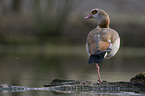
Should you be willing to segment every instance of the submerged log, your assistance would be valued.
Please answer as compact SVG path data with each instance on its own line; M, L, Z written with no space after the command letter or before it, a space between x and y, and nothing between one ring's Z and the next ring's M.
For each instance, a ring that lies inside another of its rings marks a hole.
M96 82L86 81L68 80L59 79L55 79L49 84L43 85L46 87L52 88L51 89L51 90L64 93L78 91L78 90L83 92L94 91L128 91L141 92L145 92L145 73L140 73L135 76L136 77L131 78L130 82L123 81L115 82L110 82L104 81L100 83Z
M51 91L55 94L66 93L82 93L89 92L106 93L113 93L126 91L125 92L131 91L134 92L138 92L142 94L145 94L145 73L140 73L135 76L136 77L131 78L130 82L121 81L119 82L110 82L104 81L101 83L89 81L85 81L69 80L55 79L49 84L43 85L46 87L42 87L36 88L37 87L32 88L25 86L15 86L4 84L0 84L0 92L17 92L21 91L36 90L47 90Z

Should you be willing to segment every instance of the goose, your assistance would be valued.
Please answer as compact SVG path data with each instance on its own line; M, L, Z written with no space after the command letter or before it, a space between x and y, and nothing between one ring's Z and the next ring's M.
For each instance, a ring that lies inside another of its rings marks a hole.
M113 29L109 27L110 21L108 14L103 10L99 8L94 8L96 9L92 9L90 13L84 18L85 20L88 19L92 18L96 19L98 24L96 28L95 28L91 31L89 33L87 37L86 48L87 52L89 56L89 58L88 63L91 64L93 63L96 64L97 74L98 72L98 78L99 78L98 82L103 82L101 78L99 70L100 70L99 64L103 62L104 58L107 59L111 58L112 57L116 54L119 49L120 45L120 38L118 32Z

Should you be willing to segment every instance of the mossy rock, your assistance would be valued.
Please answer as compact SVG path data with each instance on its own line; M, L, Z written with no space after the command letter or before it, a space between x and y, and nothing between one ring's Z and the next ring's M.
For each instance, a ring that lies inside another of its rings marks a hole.
M145 72L141 73L136 74L136 76L132 78L131 78L130 82L136 82L145 83Z

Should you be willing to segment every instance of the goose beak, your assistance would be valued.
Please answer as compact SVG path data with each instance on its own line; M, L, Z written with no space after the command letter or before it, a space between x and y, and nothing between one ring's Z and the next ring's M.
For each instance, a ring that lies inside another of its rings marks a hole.
M89 14L88 16L84 17L85 21L87 19L89 19L93 17Z

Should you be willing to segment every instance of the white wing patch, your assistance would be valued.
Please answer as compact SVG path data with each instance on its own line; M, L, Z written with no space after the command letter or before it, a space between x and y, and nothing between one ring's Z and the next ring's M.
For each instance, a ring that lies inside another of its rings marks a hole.
M111 42L109 47L111 50L112 44Z
M111 40L110 39L107 41L111 43Z
M98 34L98 39L100 36L100 34Z
M111 48L111 51L107 54L106 59L110 59L109 58L114 56L117 52L120 46L120 38L119 38L112 44L110 44Z
M107 41L111 43L110 44L109 48L111 49L112 46L111 39L110 39Z
M90 56L88 45L88 43L86 43L86 50L89 56Z

